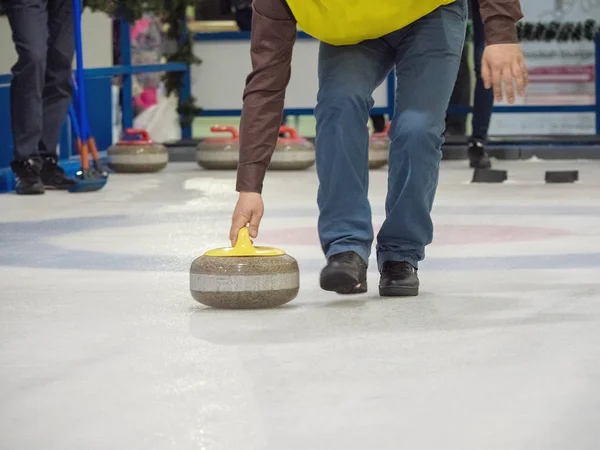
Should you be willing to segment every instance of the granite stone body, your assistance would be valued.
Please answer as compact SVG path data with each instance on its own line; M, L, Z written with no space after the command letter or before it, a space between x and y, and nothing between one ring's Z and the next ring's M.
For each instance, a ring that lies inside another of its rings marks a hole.
M389 151L390 141L387 135L383 133L379 133L371 136L369 143L369 169L377 169L383 167L388 164L389 156Z
M190 289L192 297L200 303L214 308L227 309L251 309L272 308L288 303L297 296L299 289L299 268L296 260L287 254L279 256L246 256L218 257L202 255L192 262L190 270Z
M163 169L167 166L169 159L168 151L166 147L158 143L148 142L130 143L121 141L108 149L107 154L109 167L116 172L121 173L148 173L157 172Z
M279 134L283 136L278 139L271 161L269 168L271 170L304 170L312 166L315 162L316 158L314 145L306 139L301 137L297 131L291 127L281 126Z
M212 170L236 170L239 158L239 134L238 129L232 126L222 126L216 125L210 128L213 133L229 133L231 136L221 137L209 137L198 143L196 147L196 160L199 166L205 169Z
M209 170L236 170L237 168L239 156L239 142L203 142L205 141L199 143L196 149L196 160L199 166Z

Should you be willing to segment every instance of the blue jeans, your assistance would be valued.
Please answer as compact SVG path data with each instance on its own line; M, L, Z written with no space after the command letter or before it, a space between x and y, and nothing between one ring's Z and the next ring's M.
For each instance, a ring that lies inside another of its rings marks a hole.
M481 75L481 63L486 41L483 22L480 13L479 0L471 0L470 3L472 16L473 30L474 58L474 64L476 79L476 83L474 95L472 122L472 134L471 139L485 142L488 137L488 133L494 102L493 90L485 88Z
M372 93L385 79L392 69L396 69L397 83L395 111L390 130L390 149L386 219L377 237L377 256L379 268L386 261L405 261L416 267L424 257L424 249L433 239L433 227L430 215L437 186L446 111L456 78L465 37L467 14L466 0L458 0L450 5L441 7L413 24L381 38L349 46L333 46L321 43L318 68L319 86L316 110L316 163L319 181L318 199L319 213L318 227L321 245L326 257L345 251L355 251L368 263L374 238L371 210L367 194L369 181L368 154L369 135L367 125L370 110L373 106Z

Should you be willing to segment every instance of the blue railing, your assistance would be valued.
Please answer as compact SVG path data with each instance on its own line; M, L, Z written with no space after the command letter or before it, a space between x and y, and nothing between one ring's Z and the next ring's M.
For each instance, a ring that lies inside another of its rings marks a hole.
M534 105L512 106L496 106L492 109L494 113L595 113L596 134L600 136L600 32L594 39L595 53L595 104L575 105ZM250 40L250 32L214 32L212 33L196 33L193 38L197 41L223 41ZM386 114L393 116L395 100L395 78L393 72L387 78L388 90L387 106L373 109L373 114ZM238 109L213 109L200 111L197 115L213 117L239 116L242 111ZM285 115L292 116L313 115L315 109L309 108L290 108L285 110ZM450 106L447 113L459 115L466 115L472 112L472 107L462 106ZM299 31L297 39L314 39L305 33Z

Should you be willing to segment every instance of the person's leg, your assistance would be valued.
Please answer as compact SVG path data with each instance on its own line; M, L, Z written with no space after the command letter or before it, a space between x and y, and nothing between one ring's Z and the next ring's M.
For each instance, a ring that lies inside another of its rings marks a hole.
M483 54L485 47L485 32L479 8L479 4L478 0L471 0L471 6L473 18L474 65L476 77L476 83L474 95L474 101L472 121L472 138L485 143L488 137L488 131L491 118L494 101L493 90L485 88L481 73L481 63Z
M315 110L316 122L316 164L319 181L318 198L319 214L318 229L323 252L328 259L334 255L351 252L359 255L365 266L368 262L373 238L371 210L367 195L369 171L368 166L368 150L369 136L367 124L370 110L374 104L372 93L384 80L393 67L395 51L380 39L349 46L333 46L322 43L320 47L318 68L319 88Z
M49 31L47 61L43 94L43 123L42 134L39 145L40 155L56 155L56 152L62 126L65 121L72 98L72 88L71 79L74 50L73 7L72 0L48 0L48 27Z
M49 31L47 61L43 94L43 126L41 138L39 144L39 152L43 159L43 166L41 174L42 181L47 188L66 189L74 182L65 177L62 169L58 166L57 149L60 134L68 112L69 106L72 100L72 86L71 79L74 50L73 0L48 0L48 27Z
M386 203L386 219L378 234L377 253L379 267L381 271L387 261L404 262L416 269L419 261L423 260L425 246L432 242L433 226L430 214L437 186L446 111L456 78L465 37L467 14L466 0L458 0L454 3L441 7L408 27L385 38L397 48L396 62L397 84L396 107L390 130L390 150L388 188Z
M252 7L243 8L239 9L235 12L235 16L236 22L240 31L247 32L251 32L252 14Z
M370 116L372 123L373 127L373 131L376 133L381 133L385 131L385 126L386 124L384 115L372 115Z
M468 60L468 55L467 48L464 46L462 53L457 77L451 97L450 101L450 105L459 106L464 106L468 107L470 104L470 92L471 88L470 71ZM453 135L464 136L466 132L466 128L467 116L460 114L448 114L446 118L446 135Z
M470 167L475 168L486 169L491 167L490 159L485 150L485 146L488 136L488 131L494 102L493 89L486 89L481 74L481 63L483 54L485 47L485 36L484 27L480 12L478 0L470 0L472 14L474 53L474 65L476 77L476 82L474 94L472 121L472 134L469 140L468 154Z
M44 192L39 179L40 165L38 150L38 143L41 136L43 117L42 96L46 63L47 43L47 2L43 0L13 0L7 3L8 15L14 43L19 58L12 68L13 77L10 88L10 103L11 125L14 147L14 159L11 166L17 177L17 193L28 194L39 194Z

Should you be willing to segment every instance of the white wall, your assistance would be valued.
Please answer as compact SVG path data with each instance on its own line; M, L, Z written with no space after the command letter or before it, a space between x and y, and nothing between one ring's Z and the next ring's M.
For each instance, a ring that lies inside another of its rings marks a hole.
M198 100L199 105L206 110L225 109L242 109L242 95L245 84L245 79L251 70L250 51L250 40L209 40L195 42L193 48L194 54L202 60L203 64L191 67L192 87L192 93ZM292 62L291 77L286 93L285 108L313 108L316 104L318 85L317 67L319 42L313 39L298 39L294 46ZM373 97L376 107L387 107L387 83L385 82L374 92Z
M111 21L109 17L103 13L91 13L88 9L83 13L82 24L84 64L87 68L106 67L112 66L112 38ZM16 60L16 53L12 42L11 31L7 17L0 17L0 74L7 74Z

